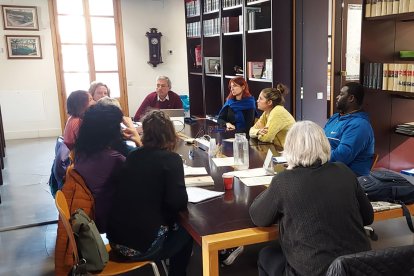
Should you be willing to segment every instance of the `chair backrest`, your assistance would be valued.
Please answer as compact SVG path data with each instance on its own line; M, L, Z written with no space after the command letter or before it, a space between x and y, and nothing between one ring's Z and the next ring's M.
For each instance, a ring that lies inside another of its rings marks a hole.
M79 264L79 258L78 251L75 239L70 222L69 223L70 213L69 208L65 197L63 192L59 190L58 190L56 194L55 200L55 204L58 210L60 217L68 236L71 247L72 246L74 258L75 258L75 264Z
M346 276L361 275L361 271L366 276L389 275L394 275L405 276L414 275L414 245L410 245L406 246L394 247L368 251L338 257L332 262L327 271L326 276Z
M374 153L373 155L373 159L371 169L372 170L374 169L378 160L379 156L377 153Z

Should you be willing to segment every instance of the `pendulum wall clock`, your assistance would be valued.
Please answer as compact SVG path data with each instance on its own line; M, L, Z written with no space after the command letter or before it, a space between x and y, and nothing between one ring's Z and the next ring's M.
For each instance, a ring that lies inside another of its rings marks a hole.
M152 64L153 67L156 67L158 64L163 63L161 53L161 38L162 34L161 32L157 32L157 28L150 28L150 32L147 32L146 35L148 39L149 47L149 59L148 64Z

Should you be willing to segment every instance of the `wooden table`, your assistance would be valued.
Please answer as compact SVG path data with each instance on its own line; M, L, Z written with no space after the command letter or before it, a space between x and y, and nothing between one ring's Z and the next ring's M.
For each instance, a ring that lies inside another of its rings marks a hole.
M278 239L278 230L276 225L271 227L256 227L251 220L248 210L253 200L267 187L261 186L248 187L235 178L233 190L225 191L224 196L196 204L188 203L188 211L180 213L181 224L202 248L203 276L214 276L219 275L218 250L269 241ZM206 151L193 145L187 145L183 140L178 144L177 151L186 160L186 164L195 167L204 166L214 179L215 185L207 188L212 190L223 191L222 174L227 171L234 169L230 167L218 167L209 159ZM211 121L201 120L190 126L186 125L183 131L185 136L194 137L204 129L206 134L216 138L217 142L222 144L222 153L227 156L233 156L232 149L232 144L222 140L234 136L234 132L225 132L221 130ZM271 144L260 144L250 139L250 168L262 167L268 148L275 156L279 155L279 151ZM373 218L377 221L394 218L403 216L401 208L387 211L376 212ZM414 205L409 205L410 212L414 214ZM277 172L283 168L277 167Z

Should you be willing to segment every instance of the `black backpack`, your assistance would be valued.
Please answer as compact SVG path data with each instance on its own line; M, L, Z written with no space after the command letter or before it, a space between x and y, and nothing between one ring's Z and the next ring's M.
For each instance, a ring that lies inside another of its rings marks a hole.
M402 205L403 213L407 220L407 223L411 231L414 232L414 228L412 223L411 214L405 204L414 204L414 185L398 173L388 170L377 170L372 172L367 176L362 176L358 177L358 181L361 186L371 201L382 201L398 203Z

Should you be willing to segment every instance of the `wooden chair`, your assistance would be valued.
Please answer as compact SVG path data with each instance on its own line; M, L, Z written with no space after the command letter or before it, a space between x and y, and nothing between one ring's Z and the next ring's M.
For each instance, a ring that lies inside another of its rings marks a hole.
M70 214L66 199L62 191L57 191L55 199L55 203L64 226L69 238L69 241L73 249L73 253L76 265L80 261L79 257L76 243L70 222L69 223ZM152 267L155 276L160 276L160 274L157 265L153 262L149 261L133 262L121 262L115 261L110 259L105 268L101 271L93 275L116 275L137 269L146 265L150 264ZM108 253L111 251L109 244L106 246Z
M374 169L379 158L379 155L376 153L374 153L373 156L373 160L371 168L371 171Z

